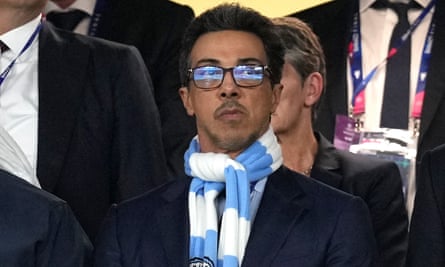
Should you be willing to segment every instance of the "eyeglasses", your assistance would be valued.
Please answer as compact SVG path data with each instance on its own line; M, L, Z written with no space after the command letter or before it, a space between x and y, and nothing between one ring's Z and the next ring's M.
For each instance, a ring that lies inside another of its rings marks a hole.
M224 68L216 66L202 66L194 68L188 70L189 79L193 80L194 84L197 88L206 89L211 89L219 87L223 82L226 72L230 72L234 81L237 86L242 87L254 87L259 85L263 82L266 70L269 74L272 74L268 66L258 65L240 65L230 68Z

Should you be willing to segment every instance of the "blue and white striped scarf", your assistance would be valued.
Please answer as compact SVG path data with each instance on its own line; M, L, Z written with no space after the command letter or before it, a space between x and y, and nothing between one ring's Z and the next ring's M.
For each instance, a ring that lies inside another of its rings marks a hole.
M190 266L221 266L228 267L241 265L250 232L250 184L268 176L282 165L281 149L270 127L265 134L233 160L228 155L220 153L200 153L200 148L197 136L193 139L185 155L185 170L188 175L194 177L191 183L189 193L190 241ZM216 196L225 188L226 190L226 200L218 242L218 221Z

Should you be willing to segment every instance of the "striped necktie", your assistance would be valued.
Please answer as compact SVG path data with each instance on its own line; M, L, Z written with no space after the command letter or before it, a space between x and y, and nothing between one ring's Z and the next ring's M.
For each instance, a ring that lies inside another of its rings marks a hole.
M383 99L381 113L381 119L380 126L386 128L407 129L409 116L410 90L410 77L411 55L411 36L399 47L400 38L406 33L410 26L407 15L409 9L419 7L413 0L409 4L401 3L394 3L380 0L374 3L372 7L377 9L384 8L392 9L398 15L398 23L396 24L391 37L389 47L392 51L388 51L389 54L396 53L395 55L388 59L386 66L386 74Z

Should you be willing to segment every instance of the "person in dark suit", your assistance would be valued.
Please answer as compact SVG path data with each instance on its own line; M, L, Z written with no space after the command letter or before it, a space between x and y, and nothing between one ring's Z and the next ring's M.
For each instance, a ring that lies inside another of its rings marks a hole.
M362 35L366 34L363 30L364 25L368 25L367 29L377 30L379 34L375 34L371 32L372 36L366 36L362 37L362 44L368 40L370 46L376 51L378 43L382 45L389 42L389 32L385 40L372 38L380 38L384 31L383 23L387 21L394 23L398 18L390 19L394 15L391 10L379 10L372 7L374 1L348 0L336 0L305 10L297 12L291 15L308 23L319 37L326 56L327 68L327 88L314 127L332 142L334 136L335 118L337 114L348 115L351 95L348 91L348 82L351 78L347 69L348 63L348 48L350 44L352 27L354 14L360 9L360 22ZM425 17L412 35L412 66L411 81L416 81L419 74L422 46L425 42L425 37L431 24L435 25L430 56L424 90L424 96L420 120L420 126L417 145L417 164L419 164L422 155L427 151L445 142L445 92L443 88L445 81L445 76L442 71L445 67L445 54L443 50L445 43L445 37L442 33L445 29L445 1L435 1L435 6ZM410 23L426 8L430 1L419 0L415 3L422 8L409 10ZM384 68L380 68L378 73L369 83L368 87L372 87L372 83L385 80L376 78L379 73L384 73ZM378 15L377 24L367 23L366 19L374 14ZM371 53L367 58L377 60L384 59ZM368 92L374 92L379 89L373 87ZM380 114L380 109L369 113ZM361 15L371 12L366 18ZM411 104L413 100L415 94L411 94ZM416 83L412 82L410 87L415 87ZM376 98L369 102L376 102ZM415 60L418 65L413 65ZM365 117L365 126L367 121ZM370 125L374 127L379 125ZM363 41L364 37L368 38Z
M43 189L52 193L64 200L69 204L87 234L93 240L101 222L111 204L140 194L166 181L167 173L162 143L159 116L153 96L150 77L138 52L135 48L56 29L41 18L40 14L46 4L46 0L28 0L18 6L9 3L1 6L0 31L1 40L11 47L0 55L12 67L1 85L2 93L0 100L9 105L0 105L0 122L23 150L35 172ZM20 64L12 64L15 56Z
M337 150L322 134L313 131L312 123L320 97L323 93L325 72L325 63L323 51L317 37L307 24L296 18L290 17L274 18L277 32L285 48L283 72L281 81L283 88L279 105L273 114L271 123L283 151L284 165L290 169L299 172L345 192L361 197L367 205L370 211L379 254L379 266L386 266L391 267L404 266L408 243L408 220L402 188L402 181L400 173L395 163L371 158L346 151Z
M196 117L198 135L192 140L185 156L185 170L190 179L178 179L144 195L112 207L99 236L95 254L95 266L202 266L277 266L374 266L376 250L368 209L361 199L324 185L283 167L281 150L270 124L270 114L274 112L279 100L281 90L280 79L284 52L270 20L253 10L234 4L223 4L205 12L194 20L185 33L180 60L180 69L184 86L179 90L188 114Z
M0 169L0 262L1 266L16 267L36 267L59 266L74 267L91 266L93 248L88 238L74 216L66 202L45 191L10 173Z
M47 20L52 18L49 14L77 8L81 8L89 14L75 26L74 31L134 46L139 50L152 78L155 100L159 110L161 121L163 143L169 171L172 176L183 175L183 155L188 145L188 141L196 134L195 123L192 117L187 116L178 93L180 82L178 68L179 47L182 35L186 27L194 17L193 11L190 7L165 0L128 0L124 1L114 0L100 0L90 1L86 4L79 0L53 0L48 2L45 12L49 12Z
M409 241L409 246L407 260L407 266L411 267L420 266L435 266L433 267L445 266L445 145L441 145L424 154L421 165L419 175L418 186L415 199L414 208L410 226Z

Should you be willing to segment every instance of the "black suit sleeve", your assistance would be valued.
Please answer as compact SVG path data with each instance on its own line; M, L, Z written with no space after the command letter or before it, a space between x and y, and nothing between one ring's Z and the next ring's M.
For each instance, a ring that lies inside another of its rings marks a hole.
M407 266L411 267L424 266L429 266L434 267L445 266L445 222L444 220L445 214L441 214L441 207L445 209L445 191L445 170L444 166L445 162L445 147L442 147L441 153L427 152L424 156L420 168L420 174L417 180L417 189L409 235L409 244L407 260Z
M49 214L48 234L45 241L40 244L37 249L36 262L36 266L46 267L50 266L59 267L72 267L91 266L92 262L92 246L88 238L74 216L68 205L64 203L60 203L53 207Z

